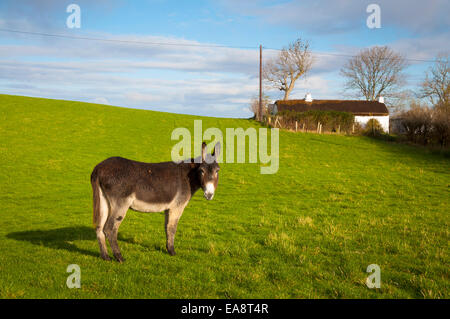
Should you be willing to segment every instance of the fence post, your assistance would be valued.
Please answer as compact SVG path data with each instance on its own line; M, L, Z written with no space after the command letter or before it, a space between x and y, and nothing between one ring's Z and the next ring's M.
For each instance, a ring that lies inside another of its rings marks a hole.
M276 128L277 121L281 129L282 127L281 122L279 120L278 116L276 116L274 125Z
M295 121L295 130L297 133L297 129L298 125L297 121Z

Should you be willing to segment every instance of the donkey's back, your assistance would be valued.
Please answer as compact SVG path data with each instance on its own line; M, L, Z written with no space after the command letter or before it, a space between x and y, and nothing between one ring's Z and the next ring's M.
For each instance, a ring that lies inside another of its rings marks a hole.
M163 177L170 178L176 175L176 164L172 162L152 163L147 163L135 161L120 157L111 157L98 164L94 169L91 175L91 181L99 178L104 185L112 186L123 183L128 184L139 182L140 180L147 181L146 177L152 176L153 180Z

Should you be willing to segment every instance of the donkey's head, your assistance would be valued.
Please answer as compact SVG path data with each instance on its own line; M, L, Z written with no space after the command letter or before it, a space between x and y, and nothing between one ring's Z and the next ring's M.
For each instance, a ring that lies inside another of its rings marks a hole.
M220 168L217 162L218 157L220 152L220 143L216 144L212 153L213 154L207 154L206 145L203 141L202 148L202 162L198 169L198 171L201 187L204 192L204 197L208 200L212 200L216 189L218 184L218 173Z

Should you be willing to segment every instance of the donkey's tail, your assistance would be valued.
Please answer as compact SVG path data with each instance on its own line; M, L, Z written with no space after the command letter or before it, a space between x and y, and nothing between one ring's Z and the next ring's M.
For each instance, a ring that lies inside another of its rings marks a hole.
M96 169L95 168L91 175L91 182L93 193L93 222L94 228L98 226L100 222L101 218L101 196L102 196L100 187L99 183Z

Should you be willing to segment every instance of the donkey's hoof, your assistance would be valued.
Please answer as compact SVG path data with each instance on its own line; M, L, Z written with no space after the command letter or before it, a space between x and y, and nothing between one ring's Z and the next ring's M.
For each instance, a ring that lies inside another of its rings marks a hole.
M109 261L112 259L107 255L102 255L101 258L104 260Z
M176 255L176 252L174 250L170 250L168 251L169 255L174 256Z
M124 257L123 259L122 255L118 254L113 256L115 257L115 259L120 263L122 263L124 261Z

